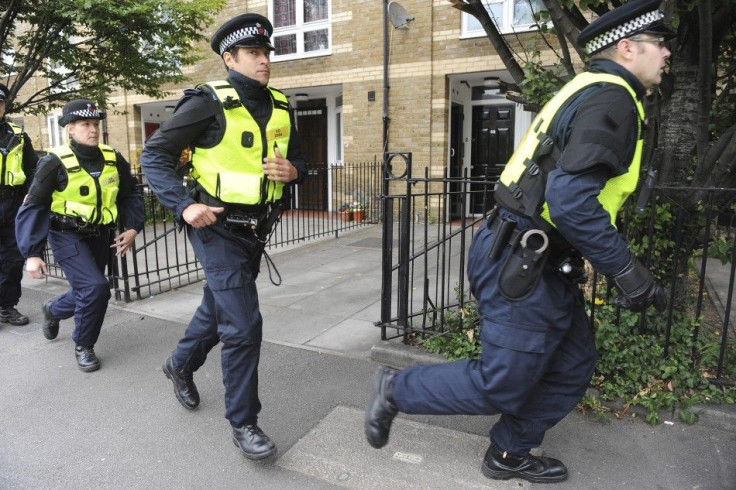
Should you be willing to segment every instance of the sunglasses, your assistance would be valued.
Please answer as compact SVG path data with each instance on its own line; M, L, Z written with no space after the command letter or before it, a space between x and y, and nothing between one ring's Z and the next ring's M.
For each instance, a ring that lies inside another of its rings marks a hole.
M670 45L668 41L665 37L661 36L660 37L644 38L634 38L636 37L627 38L631 41L636 42L649 42L654 43L660 48L665 48L669 49Z

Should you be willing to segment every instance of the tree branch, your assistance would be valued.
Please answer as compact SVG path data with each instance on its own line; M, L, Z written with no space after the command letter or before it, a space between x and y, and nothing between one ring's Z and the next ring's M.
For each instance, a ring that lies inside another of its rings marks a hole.
M717 141L712 144L701 161L698 170L707 175L702 187L731 188L736 187L736 124L726 130ZM694 204L705 199L705 192L700 192L693 196ZM728 199L732 198L732 194L726 194L722 199Z
M520 84L524 80L525 76L524 71L516 60L494 22L491 19L487 11L480 0L449 0L454 7L476 18L480 23L502 61L507 68L512 78L516 84Z
M577 39L580 31L573 22L570 17L572 14L562 8L559 2L555 0L543 0L544 4L548 11L557 31L561 46L566 55L565 59L567 60L570 66L569 73L574 74L574 70L572 70L572 64L569 58L569 51L566 43L564 39L560 39L560 34L564 35L564 38L570 40L576 52L581 59L585 59L586 56L583 50L578 46ZM566 69L569 66L565 64Z

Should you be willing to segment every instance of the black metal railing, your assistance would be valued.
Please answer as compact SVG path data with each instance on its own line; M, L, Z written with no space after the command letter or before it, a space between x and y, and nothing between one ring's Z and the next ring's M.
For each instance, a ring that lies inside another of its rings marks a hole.
M473 232L483 223L483 212L471 213L491 209L494 204L491 191L495 183L476 178L430 177L426 170L420 178L411 176L411 154L393 154L386 157L388 165L397 156L406 161L406 171L397 176L387 168L384 202L384 245L380 326L382 340L444 333L445 315L457 313L472 300L465 271L467 253ZM673 216L670 240L672 253L661 268L662 257L645 259L670 288L665 351L669 348L673 309L687 301L695 326L707 309L713 318L710 328L721 333L716 379L723 378L724 358L735 337L736 319L733 303L736 261L736 190L660 187L654 189L650 198L668 206ZM602 281L604 290L595 291L596 279L588 290L591 320L596 316L595 298L608 295L612 290ZM651 213L646 237L638 243L652 243L658 222L655 213ZM626 212L620 228L625 234L634 210ZM700 205L688 205L696 194ZM701 333L696 326L693 336L695 341ZM452 216L452 210L459 210L459 217ZM720 250L718 259L712 256L715 250ZM647 325L638 325L641 332Z
M380 206L381 162L375 160L371 162L336 164L309 164L305 180L286 196L286 209L275 227L266 249L296 245L320 238L333 237L353 229L378 222L382 218ZM204 274L183 231L179 230L172 216L158 201L148 187L144 175L135 175L143 199L146 212L146 225L136 238L135 246L128 255L118 258L112 252L108 264L108 277L116 299L127 301L147 297L191 284L204 279ZM51 250L47 248L45 256L51 277L64 278L63 272L54 258Z

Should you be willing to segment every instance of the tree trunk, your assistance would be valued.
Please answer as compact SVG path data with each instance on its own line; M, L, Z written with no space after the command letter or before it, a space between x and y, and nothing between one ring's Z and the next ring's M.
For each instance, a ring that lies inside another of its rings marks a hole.
M699 112L698 85L698 65L689 63L678 57L671 62L670 75L673 79L673 91L671 97L663 104L658 146L663 149L663 166L660 170L659 183L670 185L681 185L685 184L695 153L696 142L694 122Z

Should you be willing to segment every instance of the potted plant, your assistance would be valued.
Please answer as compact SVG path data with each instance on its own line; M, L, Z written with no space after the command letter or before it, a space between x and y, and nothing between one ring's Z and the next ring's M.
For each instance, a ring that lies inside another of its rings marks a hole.
M351 208L353 215L353 219L356 221L363 221L364 217L364 207L363 203L358 201L354 201L351 206Z
M348 222L353 220L353 211L349 203L344 203L339 206L337 210L341 217L342 221Z

